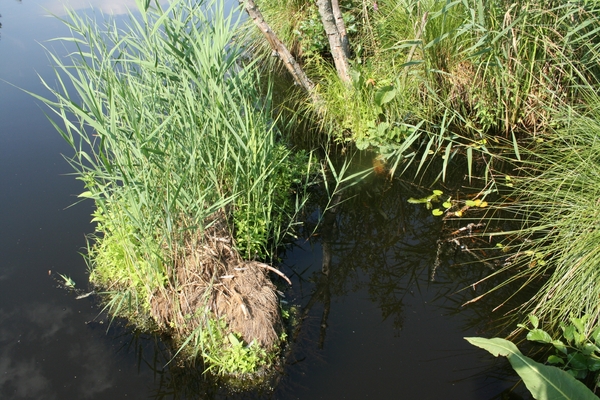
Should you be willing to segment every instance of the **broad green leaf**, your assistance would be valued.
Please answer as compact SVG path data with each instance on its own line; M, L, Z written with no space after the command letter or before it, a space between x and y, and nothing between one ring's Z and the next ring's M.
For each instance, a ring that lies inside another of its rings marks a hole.
M584 322L582 319L576 318L572 318L571 320L573 324L576 328L579 333L584 333L585 331Z
M576 332L574 332L574 341L578 348L579 347L586 341L586 336L582 333L578 331Z
M568 355L568 365L572 368L578 370L587 370L587 357L581 353L577 352Z
M562 358L555 355L550 355L547 360L548 363L553 364L563 364L565 363L563 359Z
M442 206L447 209L451 207L452 205L452 203L448 201L447 201L443 203Z
M440 216L444 214L445 213L441 210L439 209L435 209L431 211L434 216Z
M558 340L553 340L551 343L555 348L557 350L563 353L563 354L567 354L568 351L566 346L562 341Z
M391 101L396 95L396 89L392 86L385 86L377 91L374 96L374 100L376 105L381 106Z
M230 342L233 346L239 345L240 343L240 342L235 336L233 333L229 333L228 338Z
M442 195L443 193L443 191L439 190L433 190L433 195L438 196Z
M598 371L600 370L600 359L594 358L588 358L587 363L587 368L588 370L593 372Z
M600 350L595 344L588 342L582 346L581 351L584 355L589 356L595 352L599 352Z
M600 327L598 327L592 332L591 337L592 341L593 340L596 345L600 345Z
M575 328L574 326L570 325L570 326L563 327L565 326L561 326L563 329L563 335L565 339L570 342L574 340Z
M357 138L357 141L356 139L355 144L358 150L364 150L368 148L370 144L370 141L366 138Z
M490 339L475 337L465 338L471 344L486 350L495 356L503 356L507 357L511 365L521 378L532 395L534 399L543 400L598 400L598 397L582 383L578 381L566 372L556 367L538 363L528 357L524 356L514 344L507 340L499 338Z
M477 206L476 205L475 201L471 200L466 200L465 203L466 206L471 207Z
M551 343L552 339L550 335L545 331L541 329L532 329L527 335L527 339L531 341L534 341L542 343Z

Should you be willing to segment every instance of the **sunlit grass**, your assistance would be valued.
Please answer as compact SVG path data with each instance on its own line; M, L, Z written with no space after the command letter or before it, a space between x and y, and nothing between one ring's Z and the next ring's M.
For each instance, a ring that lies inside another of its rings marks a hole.
M204 355L207 361L219 359L217 348L228 341L214 339L215 326L224 329L207 304L205 309L167 321L158 312L184 313L185 306L176 295L187 282L181 282L176 269L184 268L203 247L203 237L208 229L223 225L227 231L217 230L218 238L248 260L268 258L284 239L302 202L292 198L292 188L307 171L308 156L303 153L293 155L285 143L272 110L270 92L261 92L261 76L255 64L245 56L245 49L233 40L240 22L233 15L225 16L221 2L175 0L165 10L155 3L149 8L140 0L141 17L132 15L123 29L113 20L102 20L70 11L64 21L73 36L56 39L74 46L76 50L65 59L48 52L55 66L57 87L50 82L44 82L53 97L46 99L38 95L62 121L56 128L76 153L69 161L87 189L80 197L92 199L97 207L92 220L98 224L88 252L90 263L90 280L108 294L107 307L112 314L142 319L154 319L168 331L188 337L175 338L179 344L192 344L195 350L184 353ZM200 280L211 287L219 282L217 272L196 263L191 266L204 274ZM173 299L174 305L155 304L160 296ZM224 330L219 337L228 337Z
M590 316L586 329L590 330L600 322L600 231L598 223L600 216L600 100L595 92L585 96L586 106L569 109L561 115L562 127L551 134L539 138L526 149L522 149L523 161L518 169L519 173L510 183L514 191L510 199L500 206L504 216L496 212L495 217L503 218L510 214L515 217L504 221L515 227L513 231L487 232L500 240L502 267L490 276L507 273L511 276L493 291L505 286L513 288L515 293L532 284L541 286L535 295L521 307L521 311L536 314L549 331L557 331L559 322L567 323L570 317Z
M445 177L451 159L465 156L471 166L479 153L493 152L491 138L500 137L511 141L518 159L518 140L555 128L559 122L554 111L559 104L576 105L580 100L580 88L599 74L600 12L598 2L546 2L535 0L523 0L515 2L474 0L460 1L432 0L425 1L385 0L370 2L355 0L339 1L344 17L348 21L351 55L352 85L346 85L339 81L333 68L314 5L306 1L288 2L287 7L277 1L263 0L258 2L268 22L300 59L325 103L315 115L330 136L342 143L355 143L361 148L369 148L389 158L393 171L402 171L408 162L429 166L432 158L443 158L441 178ZM384 104L380 102L385 91L389 95ZM261 37L255 41L267 44Z

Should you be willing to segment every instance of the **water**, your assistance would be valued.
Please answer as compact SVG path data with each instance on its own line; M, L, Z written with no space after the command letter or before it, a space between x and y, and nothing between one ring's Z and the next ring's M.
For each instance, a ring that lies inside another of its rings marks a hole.
M483 272L456 267L451 256L439 265L431 282L439 225L423 207L406 204L406 196L414 194L413 187L376 180L338 209L335 220L322 236L299 240L296 246L286 253L284 271L293 278L293 287L287 294L288 301L310 309L300 329L280 381L273 393L248 396L280 399L496 399L516 382L505 364L468 345L462 337L486 334L493 302L462 309L459 305L473 296L472 291L455 292ZM5 82L0 82L0 399L233 398L245 396L230 394L205 382L197 371L182 372L165 366L167 358L159 339L130 332L117 323L109 328L92 297L79 300L60 285L57 272L71 277L82 290L86 288L86 266L79 253L85 245L85 235L94 229L90 223L91 203L74 204L83 187L70 174L70 168L60 153L71 154L44 115L44 107L27 94ZM47 10L60 14L62 9L58 0L21 1L3 0L0 6L0 78L20 88L46 95L37 74L53 83L51 66L40 44L53 45L46 40L69 34L58 20L46 17ZM72 6L86 8L91 2L97 8L120 10L134 1L70 1ZM322 275L323 251L330 255L329 276Z

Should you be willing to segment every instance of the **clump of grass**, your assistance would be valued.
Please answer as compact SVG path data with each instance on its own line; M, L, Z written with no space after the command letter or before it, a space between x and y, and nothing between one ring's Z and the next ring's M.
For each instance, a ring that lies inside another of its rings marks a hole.
M598 229L600 189L600 98L594 93L587 96L585 110L569 108L562 116L562 127L552 134L537 138L531 146L521 150L524 160L520 163L519 174L509 181L513 195L499 208L503 212L508 212L515 217L506 221L506 214L496 213L494 217L519 228L513 231L487 232L500 240L502 267L488 277L508 273L510 278L492 290L509 285L517 292L532 284L541 285L540 289L522 307L522 311L534 314L544 321L547 330L558 335L560 323L568 324L571 318L589 316L586 327L588 333L600 323L600 229Z
M255 63L247 59L244 48L233 39L240 21L223 14L222 6L215 2L175 0L166 8L138 0L140 18L131 14L127 26L121 30L115 21L102 21L69 11L65 22L73 36L59 39L77 48L65 61L52 53L58 89L45 82L54 99L40 98L64 123L54 125L76 154L69 160L87 190L80 196L94 200L96 207L93 220L98 224L88 253L91 281L106 291L109 312L139 320L150 318L156 326L172 335L183 353L216 362L239 343L217 339L234 337L240 342L263 349L252 354L254 370L264 364L264 355L278 348L279 308L274 286L266 276L270 266L252 260L269 257L288 232L301 201L292 201L292 189L308 166L308 154L293 154L286 145L270 106L270 92L261 92L261 77ZM213 370L235 375L235 368L216 365ZM240 373L250 372L246 362Z
M600 73L598 60L600 21L597 2L544 2L536 0L522 0L515 2L474 0L464 1L436 0L420 1L406 0L340 1L344 16L353 26L350 36L353 82L349 85L339 82L327 51L318 43L325 43L312 3L304 1L288 1L285 7L279 2L264 0L259 3L269 23L301 60L324 102L316 116L321 119L327 133L338 141L356 143L359 148L372 148L390 160L392 172L412 161L425 167L434 158L443 158L442 169L447 170L450 160L458 156L466 156L472 168L477 151L490 153L494 137L501 137L512 141L516 159L520 157L517 146L520 139L545 132L560 123L552 111L557 104L577 104L580 100L580 88Z

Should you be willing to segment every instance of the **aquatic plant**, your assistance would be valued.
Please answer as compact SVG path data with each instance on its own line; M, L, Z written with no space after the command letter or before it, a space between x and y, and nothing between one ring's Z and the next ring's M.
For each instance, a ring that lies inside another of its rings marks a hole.
M326 40L318 21L315 5L306 1L262 1L257 2L270 25L300 62L315 86L320 102L313 107L316 111L313 117L319 120L326 133L340 142L373 149L388 158L391 172L403 170L413 161L423 167L438 165L443 179L451 160L457 157L466 157L471 175L481 153L485 163L491 163L495 137L507 138L513 143L514 158L520 158L518 143L520 138L541 133L557 124L553 108L559 104L575 104L579 102L582 88L598 75L600 16L597 2L545 2L534 0L522 0L514 2L474 0L468 1L433 0L428 1L384 0L373 2L348 0L340 2L341 14L354 25L349 32L351 79L349 84L339 78L328 51L322 51ZM304 114L307 102L305 98L292 106ZM255 47L267 47L263 38L255 39ZM261 54L271 55L270 49Z
M101 20L69 11L64 21L73 36L56 39L76 48L66 60L48 52L55 65L57 88L44 81L53 98L36 97L46 103L62 123L52 122L76 154L68 159L87 189L79 197L94 200L96 229L88 249L91 282L104 292L107 308L112 315L125 316L141 326L153 325L172 336L181 353L193 358L201 355L211 370L226 374L253 372L270 361L279 344L279 307L275 287L266 274L277 269L256 260L268 258L288 233L302 199L292 199L292 188L307 170L308 154L291 155L270 108L270 92L261 93L263 85L256 64L247 58L241 44L233 40L239 21L237 14L224 15L223 5L213 1L174 0L166 7L139 0L139 18L132 13L124 29L114 20ZM257 349L243 356L239 343L246 349ZM238 361L224 363L230 354Z
M530 329L529 324L520 324L520 328L527 330L527 340L553 346L555 353L548 356L547 363L554 365L564 370L576 378L582 380L587 378L594 384L594 390L599 387L600 355L600 327L593 327L588 324L589 316L585 314L582 318L571 317L568 324L561 322L560 326L562 333L561 338L555 339L541 326L537 317L529 314Z
M600 162L598 155L600 151L600 126L599 99L597 93L587 93L581 106L566 108L558 118L561 127L552 133L539 136L520 150L522 161L511 165L515 168L510 174L510 180L504 179L506 172L497 171L497 177L506 196L490 207L485 219L489 222L497 221L501 225L491 226L483 233L495 249L488 248L488 254L495 262L496 268L475 285L485 287L485 282L503 275L507 277L503 283L485 289L483 293L472 301L504 287L512 288L513 295L531 285L539 285L539 290L519 309L523 312L535 314L552 336L559 336L562 324L570 324L573 319L587 315L589 326L597 326L600 316L600 268L598 218Z

